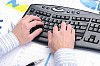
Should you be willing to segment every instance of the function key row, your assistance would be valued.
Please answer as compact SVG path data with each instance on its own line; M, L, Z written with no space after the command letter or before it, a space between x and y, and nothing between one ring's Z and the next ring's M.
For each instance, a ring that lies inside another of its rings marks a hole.
M52 15L49 13L38 10L34 13L38 14L49 17Z

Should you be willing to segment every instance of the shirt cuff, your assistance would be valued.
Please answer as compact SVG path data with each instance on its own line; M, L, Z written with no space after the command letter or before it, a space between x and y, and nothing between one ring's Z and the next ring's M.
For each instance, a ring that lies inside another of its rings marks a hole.
M1 46L3 49L3 53L7 53L9 51L13 49L19 45L19 42L16 36L11 32L5 35L0 38L1 44L2 42Z
M55 52L54 56L56 64L56 66L77 66L75 58L75 50L74 49L66 48L63 48L59 49L59 50Z

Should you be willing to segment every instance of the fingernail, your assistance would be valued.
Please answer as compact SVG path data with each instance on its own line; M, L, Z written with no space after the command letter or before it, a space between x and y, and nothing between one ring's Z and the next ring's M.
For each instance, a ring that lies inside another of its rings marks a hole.
M54 25L55 26L57 26L56 22Z
M44 29L40 28L38 28L42 31Z

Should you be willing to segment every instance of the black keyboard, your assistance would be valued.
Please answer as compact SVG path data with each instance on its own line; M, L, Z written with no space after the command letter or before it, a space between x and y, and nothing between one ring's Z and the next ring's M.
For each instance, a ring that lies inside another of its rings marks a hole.
M35 41L42 42L46 45L48 45L48 37L47 32L50 30L52 32L53 27L56 23L57 27L60 23L61 24L62 21L66 21L64 22L71 24L72 26L75 30L75 46L82 47L90 48L100 50L100 15L98 14L93 13L77 9L66 7L53 5L39 4L31 4L26 12L23 17L26 15L34 15L40 17L43 22L44 22L44 26L37 26L31 29L30 31L31 33L38 28L42 28L43 30L43 31L40 35L35 38Z

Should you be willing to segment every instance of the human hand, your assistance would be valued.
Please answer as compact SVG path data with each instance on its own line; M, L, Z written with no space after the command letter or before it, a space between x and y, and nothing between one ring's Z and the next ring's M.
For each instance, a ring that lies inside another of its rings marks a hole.
M66 25L66 23L64 22L61 23L61 27L60 30L58 31L58 27L56 26L53 27L53 33L50 32L50 31L48 31L48 46L49 46L53 54L59 49L61 48L74 48L74 41L75 41L75 31L70 24ZM67 26L67 27L66 26Z
M38 17L30 15L27 15L19 21L12 32L14 33L14 34L18 39L20 43L20 44L24 44L29 42L42 32L42 29L40 28L36 30L32 33L30 35L30 30L31 28L36 26L37 25L43 25L43 22L40 21L42 20ZM35 21L32 21L33 20Z

